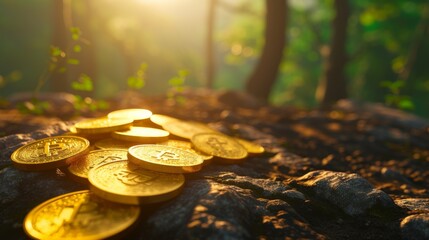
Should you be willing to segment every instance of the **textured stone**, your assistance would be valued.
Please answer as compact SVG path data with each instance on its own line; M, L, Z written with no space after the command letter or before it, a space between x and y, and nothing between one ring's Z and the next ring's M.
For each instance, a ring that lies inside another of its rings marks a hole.
M176 200L171 202L166 206L149 217L143 227L146 233L141 239L197 239L201 238L208 239L251 239L261 237L272 239L283 239L287 237L294 239L300 238L315 239L325 239L325 237L312 230L308 223L285 201L278 199L271 200L253 197L251 191L234 186L221 184L210 180L198 180L187 183L184 191Z
M425 212L429 213L429 199L415 198L408 198L406 199L401 199L395 200L395 203L399 206L403 208L405 208L412 211L418 211Z
M280 181L275 181L268 179L259 179L251 178L247 176L238 176L233 173L224 173L214 177L215 181L225 184L237 186L244 189L248 189L258 196L263 197L268 199L281 198L279 199L291 198L305 200L304 195L298 191L293 189L289 186Z
M371 209L375 207L388 208L394 208L395 205L392 199L387 194L382 191L375 189L368 181L356 174L349 174L341 172L335 172L319 170L317 171L312 171L297 179L293 183L305 190L310 191L318 197L323 199L337 206L347 214L353 216L366 214Z
M12 167L5 167L0 172L0 224L1 228L10 229L2 234L3 237L10 237L6 239L17 239L23 236L22 227L22 223L26 215L32 208L45 201L56 196L70 192L85 189L85 186L77 184L66 178L64 174L60 174L56 170L41 172L24 172Z
M419 214L417 215L413 215L409 216L402 220L401 225L400 223L401 227L402 236L404 240L420 240L429 239L429 214Z

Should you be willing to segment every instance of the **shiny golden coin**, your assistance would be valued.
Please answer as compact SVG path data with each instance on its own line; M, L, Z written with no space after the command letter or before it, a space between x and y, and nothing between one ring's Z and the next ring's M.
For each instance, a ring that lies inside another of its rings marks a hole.
M200 133L213 132L217 132L204 124L196 122L188 121L176 120L178 121L170 121L162 125L163 128L168 131L172 134L179 137L187 139L191 139L193 135Z
M67 165L67 159L83 153L88 149L90 143L87 139L74 136L56 136L42 139L29 143L15 150L11 156L14 166L23 170L44 170L53 169Z
M165 201L173 198L179 194L183 187L185 180L183 174L176 174L156 172L145 169L127 161L117 161L96 166L89 173L89 180L91 184L91 190L101 197L111 201L128 204L145 204Z
M69 129L71 130L61 135L66 136L76 136L85 138L89 140L90 141L97 141L101 139L105 139L110 137L110 133L92 134L77 133L76 130L77 129L73 127Z
M124 119L126 118L118 119L110 119L106 117L90 119L76 123L75 126L77 133L92 134L96 134L107 133L122 130L129 129L134 121L131 119Z
M248 152L250 154L259 154L264 153L265 149L260 145L240 138L235 138L235 140L239 142Z
M110 112L107 116L110 119L122 118L133 119L133 121L137 121L138 122L147 120L152 116L152 112L150 110L144 109L120 109L122 110L118 110Z
M195 153L193 153L184 149L175 147L160 145L156 145L145 144L134 146L128 149L128 160L138 165L150 170L162 172L173 173L186 173L195 172L200 170L204 161L202 157Z
M130 228L138 219L140 212L140 208L136 206L113 203L100 198L87 190L74 192L56 197L44 202L36 207L28 213L24 221L24 229L28 236L35 239L52 239L65 240L78 239L82 240L103 239L114 236Z
M222 134L214 133L202 133L200 134L196 134L192 139L192 143L195 148L203 152L220 158L226 163L233 163L239 160L246 158L248 154L245 148L235 140L228 136Z
M164 141L168 140L169 132L160 129L144 127L132 127L128 130L124 131L116 131L112 133L112 138L120 140L137 142L142 143L155 143Z
M138 143L127 141L123 141L111 138L106 138L95 142L95 147L99 149L123 149L128 150L129 147L140 144Z
M88 153L80 157L75 161L72 162L68 168L68 170L77 181L86 183L88 180L88 174L89 170L98 165L114 161L123 160L127 160L127 150L115 150L111 149L109 150L95 150Z
M204 161L204 164L207 164L213 157L212 155L208 155L202 152L196 150L192 148L192 144L190 142L178 140L171 140L171 139L169 140L164 142L158 143L161 145L173 146L174 147L182 148L195 153L202 157Z
M151 121L157 125L161 126L171 121L177 120L179 119L175 118L165 115L159 114L153 114L150 118Z

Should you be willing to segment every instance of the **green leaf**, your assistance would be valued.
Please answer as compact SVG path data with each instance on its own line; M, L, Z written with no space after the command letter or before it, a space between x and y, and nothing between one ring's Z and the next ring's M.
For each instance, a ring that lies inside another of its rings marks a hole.
M77 65L81 62L77 59L75 59L71 58L67 60L67 63L73 65Z
M179 70L178 74L179 74L180 77L184 77L188 76L189 72L188 71L183 69L184 70Z
M79 39L81 35L81 30L77 27L72 27L71 26L70 31L72 35L72 39L76 41L79 40Z
M71 65L79 65L80 63L81 62L77 59L73 58L69 58L68 60L67 58L67 63Z
M171 78L168 82L170 86L179 86L184 84L184 79L179 77L175 77Z
M409 99L403 99L399 102L398 106L400 109L409 110L415 109L413 108L415 107L413 102Z
M81 74L80 78L76 81L73 81L71 85L71 86L74 90L85 91L92 91L93 89L93 84L92 80L89 76L85 74Z
M143 88L145 84L143 79L142 78L134 77L129 77L127 83L128 81L128 86L131 88L135 89L139 89Z
M77 44L73 46L73 51L77 53L77 52L81 52L81 46Z
M59 74L60 73L63 73L67 70L66 67L62 67L58 69Z
M51 46L51 56L54 57L65 57L65 52L60 49L60 48L55 46Z

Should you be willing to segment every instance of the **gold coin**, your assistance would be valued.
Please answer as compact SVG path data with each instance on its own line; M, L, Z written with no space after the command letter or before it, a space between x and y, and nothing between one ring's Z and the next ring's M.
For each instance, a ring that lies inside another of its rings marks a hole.
M186 141L176 140L169 139L168 141L162 142L158 144L170 146L181 148L182 148L195 153L202 157L204 161L204 164L207 164L213 157L212 155L208 155L204 153L199 151L192 148L192 144L191 143Z
M145 144L134 146L128 149L128 160L138 165L150 170L162 172L175 173L186 173L195 172L200 170L204 161L202 157L195 153L190 152L181 148L174 147L161 145L156 145Z
M91 184L90 189L101 197L111 201L128 204L145 204L165 201L173 198L179 194L183 187L185 180L183 174L176 174L156 172L145 169L127 161L116 161L96 166L89 173L89 180Z
M42 139L29 143L15 150L11 156L12 161L17 168L24 170L44 170L53 169L67 165L67 159L87 151L90 143L87 139L74 136L56 136Z
M101 117L103 118L98 118L90 119L79 122L75 124L75 126L77 133L92 134L96 134L107 133L115 131L123 130L128 129L131 127L133 120L131 119L124 119L126 118L118 119L110 119L106 117Z
M160 126L161 126L171 121L177 120L179 119L175 118L166 115L158 114L153 114L150 118L151 121L156 124Z
M160 129L144 127L132 127L128 130L124 131L116 131L112 133L112 137L119 140L130 141L142 143L155 143L164 141L168 140L169 132Z
M192 139L192 143L196 149L208 154L221 158L223 162L228 163L234 163L238 160L241 160L247 157L247 152L245 148L235 140L228 136L222 134L216 133L202 133L200 134L196 134Z
M122 150L116 149L118 150L109 149L111 150L95 150L88 153L80 157L75 161L72 162L68 168L68 170L77 181L86 183L88 180L88 174L89 170L98 165L114 161L123 160L127 160L127 150Z
M235 140L239 142L248 152L248 153L253 154L259 154L264 153L265 149L260 145L240 138L235 138Z
M128 150L129 147L140 144L138 143L136 143L127 141L123 141L111 138L106 138L95 142L95 144L94 144L96 148L101 149L123 149Z
M140 208L136 206L113 203L100 198L87 190L65 194L51 199L42 203L29 212L25 218L24 223L24 229L27 235L36 239L56 239L61 240L82 239L80 240L104 239L118 234L130 228L138 219L140 212Z
M191 139L193 135L200 133L212 132L216 131L210 128L206 125L201 123L189 121L175 120L177 121L170 121L161 126L172 134L179 137L187 139Z
M105 139L110 137L110 133L92 134L77 133L75 128L73 127L72 127L69 132L62 134L64 136L76 136L85 138L89 140L90 141L96 141L101 139Z
M133 119L133 121L138 122L147 120L152 116L152 112L150 110L144 109L120 109L122 110L118 110L110 112L107 116L110 119L122 118Z

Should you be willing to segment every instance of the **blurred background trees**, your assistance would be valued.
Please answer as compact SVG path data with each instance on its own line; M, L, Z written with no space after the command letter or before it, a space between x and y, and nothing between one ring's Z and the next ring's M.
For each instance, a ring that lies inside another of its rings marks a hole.
M57 47L68 56L62 57L61 52L56 51L57 68L50 76L42 91L64 91L79 92L89 81L93 86L91 93L81 93L97 98L108 98L129 87L127 79L133 76L140 76L142 63L146 63L144 73L144 84L139 91L146 95L164 93L170 88L169 81L180 70L188 70L186 85L192 87L210 87L216 89L230 89L245 90L254 95L275 104L312 107L328 104L344 97L361 101L382 102L411 111L429 118L429 2L425 0L406 1L402 0L357 1L335 0L297 0L281 1L259 0L255 1L243 0L129 0L125 1L103 0L0 0L0 96L5 99L17 92L35 90L39 78L52 62L52 46Z

